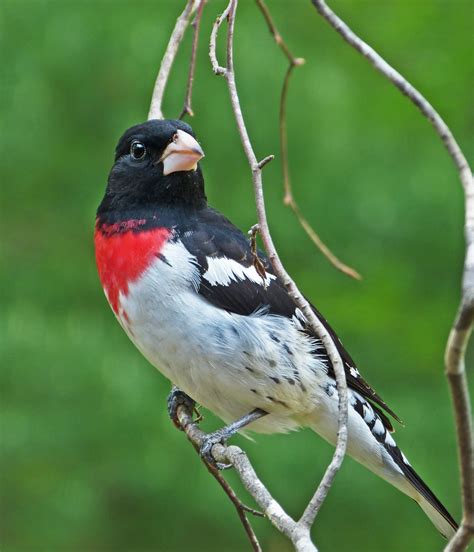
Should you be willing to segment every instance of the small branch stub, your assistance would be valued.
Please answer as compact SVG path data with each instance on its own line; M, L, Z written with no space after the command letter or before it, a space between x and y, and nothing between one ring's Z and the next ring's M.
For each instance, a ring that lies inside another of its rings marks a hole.
M260 170L264 167L270 162L274 160L275 156L273 154L267 156L257 163L256 170Z

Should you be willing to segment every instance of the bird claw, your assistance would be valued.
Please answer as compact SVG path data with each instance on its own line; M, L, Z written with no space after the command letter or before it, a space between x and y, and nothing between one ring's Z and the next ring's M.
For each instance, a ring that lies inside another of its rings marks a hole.
M172 390L168 396L167 401L168 413L173 423L178 429L183 430L183 428L180 423L177 415L177 411L179 406L185 406L189 411L193 412L195 408L195 401L192 399L177 387L173 386Z
M218 470L221 471L232 468L233 466L232 464L228 464L216 462L215 465Z
M204 437L203 442L201 445L199 452L201 457L210 465L218 469L219 470L223 470L231 468L233 464L227 464L221 463L216 461L212 454L212 449L214 445L219 444L225 445L226 440L226 436L221 431L217 431Z

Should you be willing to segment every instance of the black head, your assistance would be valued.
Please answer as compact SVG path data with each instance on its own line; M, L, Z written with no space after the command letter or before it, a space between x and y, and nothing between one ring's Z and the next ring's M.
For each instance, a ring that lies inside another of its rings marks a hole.
M98 209L99 214L147 209L151 207L178 206L193 208L199 208L206 205L203 177L198 162L204 155L190 126L180 120L152 120L129 128L120 139L115 151L115 162L110 172L105 195Z

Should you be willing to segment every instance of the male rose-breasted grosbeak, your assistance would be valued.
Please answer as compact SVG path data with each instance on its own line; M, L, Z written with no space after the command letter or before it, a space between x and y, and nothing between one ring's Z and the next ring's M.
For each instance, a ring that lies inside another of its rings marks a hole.
M260 254L266 272L256 270L252 250L245 235L220 213L208 206L199 161L204 154L188 124L173 120L152 120L128 129L119 140L105 195L98 209L95 233L96 258L101 282L108 300L122 327L143 355L183 392L231 425L211 435L201 451L210 460L211 446L249 424L249 430L265 433L283 432L307 425L332 444L336 440L338 413L338 396L333 368L324 347L308 327L304 316L295 306L264 255ZM332 337L343 361L349 390L348 452L353 458L415 500L445 537L451 536L457 526L450 514L414 470L391 436L393 429L387 414L398 419L377 393L364 381L351 358L325 319L313 309Z

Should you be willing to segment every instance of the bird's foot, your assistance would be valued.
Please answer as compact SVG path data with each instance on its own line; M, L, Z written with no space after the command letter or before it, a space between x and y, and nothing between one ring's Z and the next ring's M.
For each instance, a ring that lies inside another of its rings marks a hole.
M225 445L227 440L233 433L227 430L227 426L223 428L205 436L200 447L200 455L209 465L218 469L219 470L223 470L231 467L233 465L221 463L216 461L212 453L212 448L217 444Z
M177 387L173 386L171 391L167 399L168 413L171 419L174 424L178 429L183 430L177 415L177 411L179 406L184 406L192 412L195 410L195 401L192 399Z
M210 465L221 470L231 467L231 465L219 463L214 458L212 454L212 449L214 445L219 444L225 445L227 441L230 437L249 424L268 414L268 413L258 408L256 408L232 423L208 435L204 438L200 448L200 456Z

